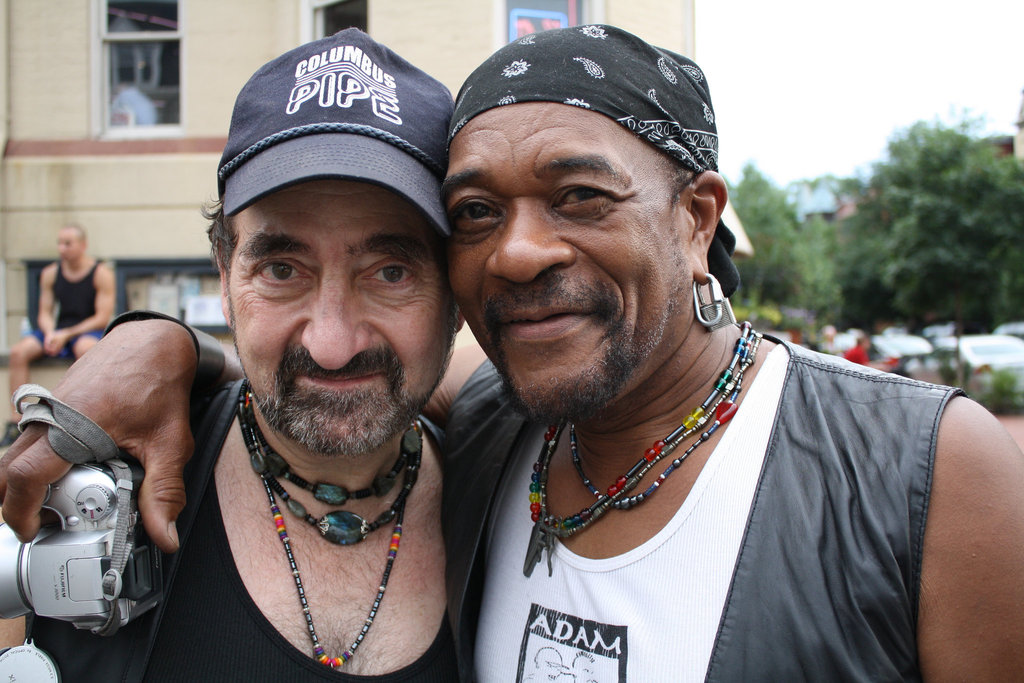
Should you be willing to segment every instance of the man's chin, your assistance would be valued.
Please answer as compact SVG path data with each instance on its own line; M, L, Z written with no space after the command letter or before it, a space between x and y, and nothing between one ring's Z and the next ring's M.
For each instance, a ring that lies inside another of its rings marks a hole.
M312 453L325 456L358 455L374 451L384 445L414 417L418 409L383 390L336 392L293 387L286 395L269 402L257 402L263 417L273 430Z
M608 408L614 401L625 380L621 378L595 373L580 373L572 377L554 378L542 383L520 384L506 372L499 368L499 373L502 377L504 390L512 408L532 421L552 424L564 421L581 422L597 416Z

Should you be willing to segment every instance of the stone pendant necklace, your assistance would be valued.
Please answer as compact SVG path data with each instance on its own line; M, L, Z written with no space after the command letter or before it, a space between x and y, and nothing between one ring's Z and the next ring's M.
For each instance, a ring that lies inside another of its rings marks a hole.
M269 446L255 419L252 395L246 379L239 396L237 413L252 467L263 478L292 514L318 529L323 537L330 542L341 545L349 545L361 542L372 532L394 519L400 506L404 503L417 479L422 455L422 436L418 425L414 424L403 435L398 458L389 472L376 478L370 487L351 493L343 487L324 483L310 483L291 472L288 463ZM312 492L316 499L327 504L339 505L350 499L387 495L398 476L404 470L402 488L392 504L372 522L353 512L342 510L333 510L318 518L308 513L305 507L290 494L278 479L278 475Z
M266 493L276 530L283 547L293 576L316 661L330 668L340 668L352 658L370 630L381 605L398 552L402 535L402 525L407 497L416 479L422 451L422 432L418 423L414 423L403 437L399 460L388 476L394 477L403 466L406 470L405 484L397 499L389 509L389 519L395 519L385 565L378 589L362 628L348 648L339 656L333 657L327 654L319 639L284 520L276 501L275 492L285 498L289 496L272 473L267 470L266 462L285 461L270 449L256 423L252 410L252 397L247 380L244 380L239 394L237 413L243 436L253 467L260 476ZM383 523L380 518L372 526L356 515L352 515L360 520L362 524L346 523L351 528L359 527L360 536L354 542L362 541L368 533ZM326 514L317 525L327 539L343 545L350 544L332 537L332 527L338 520L325 522ZM402 465L404 460L408 460L408 465ZM302 487L311 490L307 485Z

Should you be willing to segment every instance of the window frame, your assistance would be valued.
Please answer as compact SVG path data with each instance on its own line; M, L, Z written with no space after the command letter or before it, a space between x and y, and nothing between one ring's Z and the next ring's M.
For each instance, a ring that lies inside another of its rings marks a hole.
M177 0L178 28L173 31L145 31L125 33L108 33L107 28L107 11L109 0L94 0L94 11L93 92L96 96L92 110L94 134L101 139L122 140L183 137L185 127L186 96L185 79L185 36L182 28L185 23L186 0ZM112 96L110 79L111 53L109 46L118 43L140 43L145 42L177 42L179 54L178 105L178 122L171 124L116 126L110 125L110 107Z
M349 0L302 0L300 11L300 38L303 43L324 37L324 22L322 10L326 7ZM368 34L373 29L370 25L370 5L372 0L367 0L367 30Z
M493 41L495 50L509 43L511 34L510 13L508 6L509 0L494 0L494 10L495 16ZM605 0L581 0L581 22L577 25L599 24L605 22Z

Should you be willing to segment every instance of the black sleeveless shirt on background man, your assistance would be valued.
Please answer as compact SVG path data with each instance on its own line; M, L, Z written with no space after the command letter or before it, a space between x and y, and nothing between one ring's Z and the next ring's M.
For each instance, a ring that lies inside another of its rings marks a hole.
M59 306L59 312L56 324L56 329L64 329L75 325L85 320L95 314L96 288L94 282L95 270L101 262L97 261L87 275L78 281L70 281L65 278L60 263L57 263L57 273L54 288L54 295L55 301Z

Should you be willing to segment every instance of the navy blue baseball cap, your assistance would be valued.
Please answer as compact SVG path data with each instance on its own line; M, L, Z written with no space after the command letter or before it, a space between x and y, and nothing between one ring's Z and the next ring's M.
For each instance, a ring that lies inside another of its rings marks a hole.
M218 169L218 187L225 215L234 215L262 197L298 183L322 179L343 179L376 184L401 196L417 208L443 237L451 233L439 190L447 165L446 135L454 104L447 87L354 27L294 49L264 65L248 80L235 101L228 139Z

